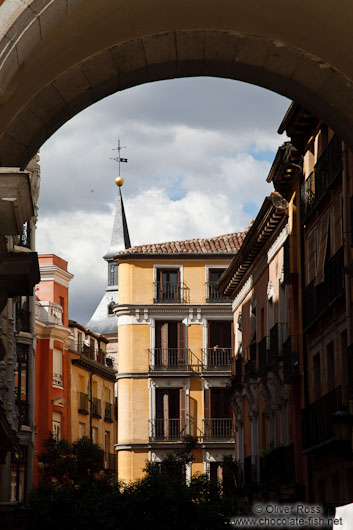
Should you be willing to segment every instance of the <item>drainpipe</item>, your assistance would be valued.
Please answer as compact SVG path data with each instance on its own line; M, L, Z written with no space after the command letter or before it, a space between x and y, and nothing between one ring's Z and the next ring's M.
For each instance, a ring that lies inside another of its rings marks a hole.
M349 219L349 200L348 177L349 179L348 170L348 150L346 144L342 141L342 180L343 202L343 226L344 260L344 266L348 266L350 258L351 229ZM347 335L347 344L349 347L352 343L353 332L352 325L351 302L351 290L352 284L350 274L345 274L345 300ZM351 414L353 411L353 402L350 398L349 405L349 410ZM348 369L351 365L349 360L348 365Z
M93 407L92 390L92 380L93 374L91 371L89 379L90 383L89 393L90 409L90 440L93 441L92 434L92 411Z

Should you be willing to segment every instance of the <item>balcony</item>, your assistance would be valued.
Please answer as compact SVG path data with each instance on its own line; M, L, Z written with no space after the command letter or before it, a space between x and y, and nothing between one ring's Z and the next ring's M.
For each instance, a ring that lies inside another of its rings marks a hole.
M184 303L184 294L186 290L186 286L180 282L177 283L173 282L162 282L158 281L153 283L154 291L154 303L172 303L170 304L179 303Z
M252 488L257 485L258 481L257 476L257 456L253 455L244 458L243 470L244 468L243 475L244 482L243 486L247 489Z
M299 374L299 335L292 335L284 342L282 354L283 354L283 375L284 383L293 383Z
M89 413L89 408L88 403L89 405L88 395L84 393L80 392L78 394L79 407L78 405L78 412L84 414L88 415Z
M62 318L63 310L61 305L46 301L38 301L36 304L36 317L41 321L47 324L58 325L63 325Z
M265 373L268 369L268 351L267 347L268 343L268 337L265 336L258 344L258 348L259 370L259 375L261 375Z
M241 355L236 356L238 357L233 357L231 360L231 366L232 376L233 380L236 385L240 385L242 382L242 373L243 359Z
M111 423L113 423L113 405L110 403L105 402L104 405L104 421Z
M209 419L203 419L203 435L204 441L234 441L233 422L233 418L213 418Z
M16 317L17 317L16 321L17 331L20 332L25 332L30 333L31 331L31 315L30 311L25 309L20 308L16 308Z
M341 140L335 135L315 165L314 170L303 183L301 187L301 212L302 222L304 223L309 215L315 210L326 193L332 186L337 176L341 174L342 170L342 153Z
M257 373L256 366L256 361L251 359L246 362L245 361L244 375L244 379L248 379L252 377L256 377Z
M295 482L295 471L294 448L294 444L277 447L262 457L260 461L260 466L261 484L269 490L279 488L284 485Z
M95 397L93 397L92 400L92 416L96 418L101 418L101 400Z
M180 441L186 434L186 424L181 425L180 418L174 419L159 419L149 420L150 428L150 441Z
M334 429L333 416L338 410L342 409L342 386L339 386L308 406L302 412L302 427L303 449L306 450L334 438L335 434Z
M231 348L219 348L216 347L212 348L207 348L202 350L203 356L204 361L202 369L205 371L222 371L231 372L231 358L232 360L234 350Z
M104 467L106 471L114 473L116 472L116 454L112 453L105 452L104 455Z
M23 401L21 400L16 403L18 408L20 425L29 425L29 404L27 401Z
M53 373L53 385L56 385L62 387L63 385L63 374Z
M225 296L224 296L216 290L215 286L216 286L217 282L206 282L206 291L207 293L206 298L206 302L209 303L231 303L231 299Z
M150 361L149 368L150 371L189 371L190 367L189 361L191 354L190 350L186 348L157 348L149 350Z
M344 276L344 250L342 246L327 262L324 267L324 281L315 287L314 280L303 290L303 320L304 328L309 327L318 318L324 315L333 302L344 292L345 281Z

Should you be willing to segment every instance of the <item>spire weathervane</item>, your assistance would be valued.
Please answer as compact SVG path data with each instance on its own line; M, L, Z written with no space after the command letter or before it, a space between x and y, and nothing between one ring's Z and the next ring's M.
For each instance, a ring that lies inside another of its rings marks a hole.
M111 159L117 162L118 162L119 168L119 178L120 176L120 164L123 163L127 163L128 161L128 159L126 158L122 158L120 155L121 150L127 147L128 146L121 146L120 143L120 137L118 140L118 147L112 150L118 150L118 156Z

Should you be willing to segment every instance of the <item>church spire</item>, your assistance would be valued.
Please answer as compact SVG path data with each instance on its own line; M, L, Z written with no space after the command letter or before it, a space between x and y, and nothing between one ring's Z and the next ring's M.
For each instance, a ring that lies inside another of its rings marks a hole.
M107 253L103 256L105 260L109 261L113 259L116 254L121 250L130 248L131 244L129 234L125 212L123 200L121 192L121 187L124 183L124 179L120 177L115 178L115 182L118 187L118 194L116 203L115 214L110 247Z
M120 250L126 249L131 247L131 244L128 229L121 190L125 180L120 175L120 163L128 163L128 159L120 156L122 148L123 150L127 146L121 146L119 138L118 140L118 147L113 150L118 150L118 156L112 159L118 163L119 167L119 176L115 179L115 183L118 187L119 190L116 204L115 215L110 247L108 251L103 257L106 261L111 261Z
M116 338L117 332L117 325L116 318L113 312L113 308L118 302L118 264L113 260L121 250L130 248L131 244L129 234L121 190L125 180L120 175L120 162L127 162L127 158L120 158L120 152L124 147L120 147L120 139L117 148L119 155L113 159L119 163L119 176L115 179L115 183L118 187L118 192L116 202L115 213L110 247L106 254L102 257L108 262L108 280L104 295L86 326L91 330L112 337Z

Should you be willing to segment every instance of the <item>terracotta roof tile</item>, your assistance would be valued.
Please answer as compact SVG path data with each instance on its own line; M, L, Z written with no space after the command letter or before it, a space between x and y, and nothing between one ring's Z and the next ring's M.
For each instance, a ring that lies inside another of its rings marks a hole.
M178 254L176 253L189 254L230 253L234 254L238 251L251 225L250 224L245 231L232 233L209 238L167 242L152 244L137 245L119 252L119 255L140 254Z

